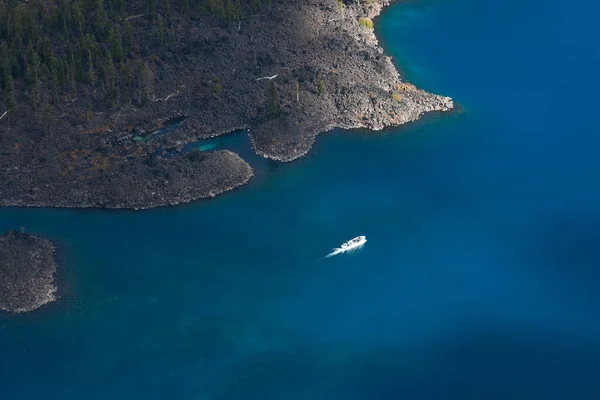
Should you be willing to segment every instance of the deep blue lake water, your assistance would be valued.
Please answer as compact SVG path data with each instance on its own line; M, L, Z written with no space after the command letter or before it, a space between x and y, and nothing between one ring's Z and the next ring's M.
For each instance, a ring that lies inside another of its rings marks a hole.
M319 137L313 152L300 161L283 165L249 157L258 174L250 185L211 201L142 212L119 212L31 209L0 209L0 231L24 225L32 232L48 236L61 245L60 301L29 315L0 315L0 399L372 399L600 399L600 170L597 99L600 88L600 53L597 18L600 6L593 2L558 0L536 1L424 0L393 5L376 22L378 35L408 80L430 91L451 96L461 104L463 112L432 117L418 124L381 133L336 132ZM370 240L360 252L319 260L329 249L361 233ZM228 139L233 147L244 148L248 139L241 135Z

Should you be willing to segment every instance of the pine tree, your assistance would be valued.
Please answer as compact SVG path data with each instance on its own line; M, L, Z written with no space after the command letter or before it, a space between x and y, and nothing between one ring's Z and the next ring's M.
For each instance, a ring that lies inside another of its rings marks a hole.
M10 115L14 110L16 106L15 97L15 92L12 69L9 61L10 55L6 42L3 41L0 45L0 67L2 68L2 72L0 76L2 79L2 85L4 92L4 102L6 107L9 114L9 118L10 120Z
M150 71L146 63L142 59L138 59L136 71L138 96L138 103L141 105L145 105L149 102L150 98Z
M110 51L106 51L105 57L102 68L103 77L102 88L102 95L105 102L111 107L115 107L117 103L118 95L116 91L115 82L116 72L114 67L113 58Z
M28 49L27 61L26 68L26 75L28 86L28 92L33 106L36 110L39 105L41 100L41 96L39 84L40 61L37 53L30 42Z
M74 53L73 55L72 52L67 62L67 72L68 70L67 78L68 82L69 90L72 95L76 95L77 91L77 83L76 85L78 71L77 70L78 67L75 61Z
M92 104L88 94L87 96L86 94L86 110L85 119L89 121L90 119L91 121L92 113Z
M72 5L72 9L71 14L74 24L76 25L78 34L80 37L84 35L84 20L82 8L81 4L79 1L75 1Z
M121 62L124 56L121 36L115 28L111 26L108 32L108 39L110 43L111 47L111 52L116 62Z
M19 50L23 49L23 26L22 22L23 18L23 14L25 11L24 7L18 6L13 9L13 15L12 38L11 48L15 50Z
M43 127L46 132L50 132L51 131L54 124L54 119L52 115L52 111L50 107L47 103L44 103L41 108L41 117L42 125Z
M96 75L94 67L93 59L91 50L89 51L88 52L88 69L86 75L88 83L92 84L93 86L96 82Z
M266 105L269 118L274 118L278 116L280 111L279 104L277 89L274 80L270 80L267 88L266 97Z
M124 41L125 53L128 54L133 51L134 51L133 30L131 25L129 21L125 21L125 37Z
M72 58L63 60L64 64L65 78L64 88L66 92L72 95L76 95L76 82L74 62Z
M66 90L67 86L67 79L66 75L67 73L66 68L66 64L64 58L60 57L62 58L57 59L58 82L59 89L63 94Z
M164 42L164 28L163 21L161 15L158 15L157 22L157 35L160 43L163 44Z
M59 79L58 76L58 62L55 56L51 52L49 62L50 88L50 97L52 104L56 104L58 100Z
M8 74L10 75L5 76L4 81L5 104L9 113L13 112L16 106L14 91L14 84L12 74Z
M179 7L181 14L186 17L189 15L189 0L179 0Z
M129 105L131 102L131 93L133 85L134 77L134 71L129 62L122 64L121 71L121 102L125 105Z
M210 13L219 17L225 17L225 9L224 0L208 0L208 9Z
M156 0L147 0L148 11L150 18L154 20L156 15Z
M226 12L229 23L231 23L240 19L241 17L241 11L240 9L239 0L227 0Z
M172 16L171 11L170 0L163 0L163 9L164 9L167 20L167 24L170 25Z
M12 79L12 70L9 62L10 54L6 42L2 41L0 44L0 62L1 74L0 76L2 85L5 85L9 74Z
M256 11L260 9L261 7L261 1L259 0L250 0L250 8L252 11Z
M104 8L104 0L94 0L94 6L95 26L96 30L100 32L104 31L107 21L107 16L106 12Z

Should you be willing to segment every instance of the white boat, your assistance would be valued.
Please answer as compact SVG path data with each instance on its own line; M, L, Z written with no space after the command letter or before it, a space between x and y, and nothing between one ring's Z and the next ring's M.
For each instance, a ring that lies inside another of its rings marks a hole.
M365 244L367 240L365 236L358 236L346 242L341 245L341 249L344 251L347 251L361 246Z
M367 241L365 236L359 236L348 241L343 243L340 248L331 249L334 250L325 257L328 258L336 255L354 251L364 245Z

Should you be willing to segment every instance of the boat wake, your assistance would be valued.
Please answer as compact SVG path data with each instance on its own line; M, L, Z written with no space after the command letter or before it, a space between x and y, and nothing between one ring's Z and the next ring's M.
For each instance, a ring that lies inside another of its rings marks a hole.
M356 251L358 248L359 247L352 249L348 249L336 248L332 249L332 252L331 252L325 256L325 258L329 258L340 254L349 253Z

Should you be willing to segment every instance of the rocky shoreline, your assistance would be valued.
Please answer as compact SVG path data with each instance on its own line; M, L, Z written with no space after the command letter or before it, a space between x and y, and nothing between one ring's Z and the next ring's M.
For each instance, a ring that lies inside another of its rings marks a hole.
M0 120L0 206L86 207L139 209L178 204L216 195L244 184L253 176L251 167L235 153L219 151L192 155L182 154L166 159L165 151L181 150L186 143L217 136L243 128L249 129L251 145L258 155L287 163L309 152L318 134L336 128L377 130L418 120L424 113L450 110L455 106L450 98L427 93L401 80L396 68L380 47L369 23L390 1L291 0L284 2L274 1L270 11L247 16L237 24L220 23L206 18L178 21L177 37L184 37L186 41L156 50L152 58L152 101L145 107L129 106L95 113L83 121L81 105L72 102L50 130L43 130L30 126L26 117L12 126ZM133 28L141 43L151 43L152 28L145 18L132 19ZM178 118L184 119L180 126L166 134L149 135L163 127L163 122Z
M84 178L84 182L66 182L59 180L46 190L27 190L18 186L4 187L0 202L0 206L86 208L132 209L136 210L162 206L170 206L184 203L203 198L211 198L244 184L254 175L251 167L235 153L225 150L206 153L195 151L186 155L168 158L152 157L153 158L127 160L123 163L110 166L111 171ZM51 180L52 171L44 171L51 176L46 179ZM25 186L32 187L26 180Z
M321 57L306 62L314 69L324 71L326 92L322 93L307 92L308 99L290 103L290 113L284 118L268 121L257 126L249 135L254 149L261 156L283 162L292 161L308 153L318 134L337 128L379 130L392 126L397 126L418 120L425 113L439 111L450 111L455 107L451 98L428 93L402 81L390 57L386 56L379 45L373 30L360 24L361 17L372 21L390 1L385 0L359 6L354 3L345 6L342 14L333 2L326 7L321 8L315 19L329 23L328 29L319 31L317 47L328 49L328 57ZM284 136L276 132L291 132L297 129L301 134ZM272 137L277 137L280 141L275 145Z
M46 304L56 300L56 294L57 288L54 282L54 278L57 268L55 257L55 247L51 241L36 236L14 231L10 231L0 237L0 310L14 313L31 312Z

